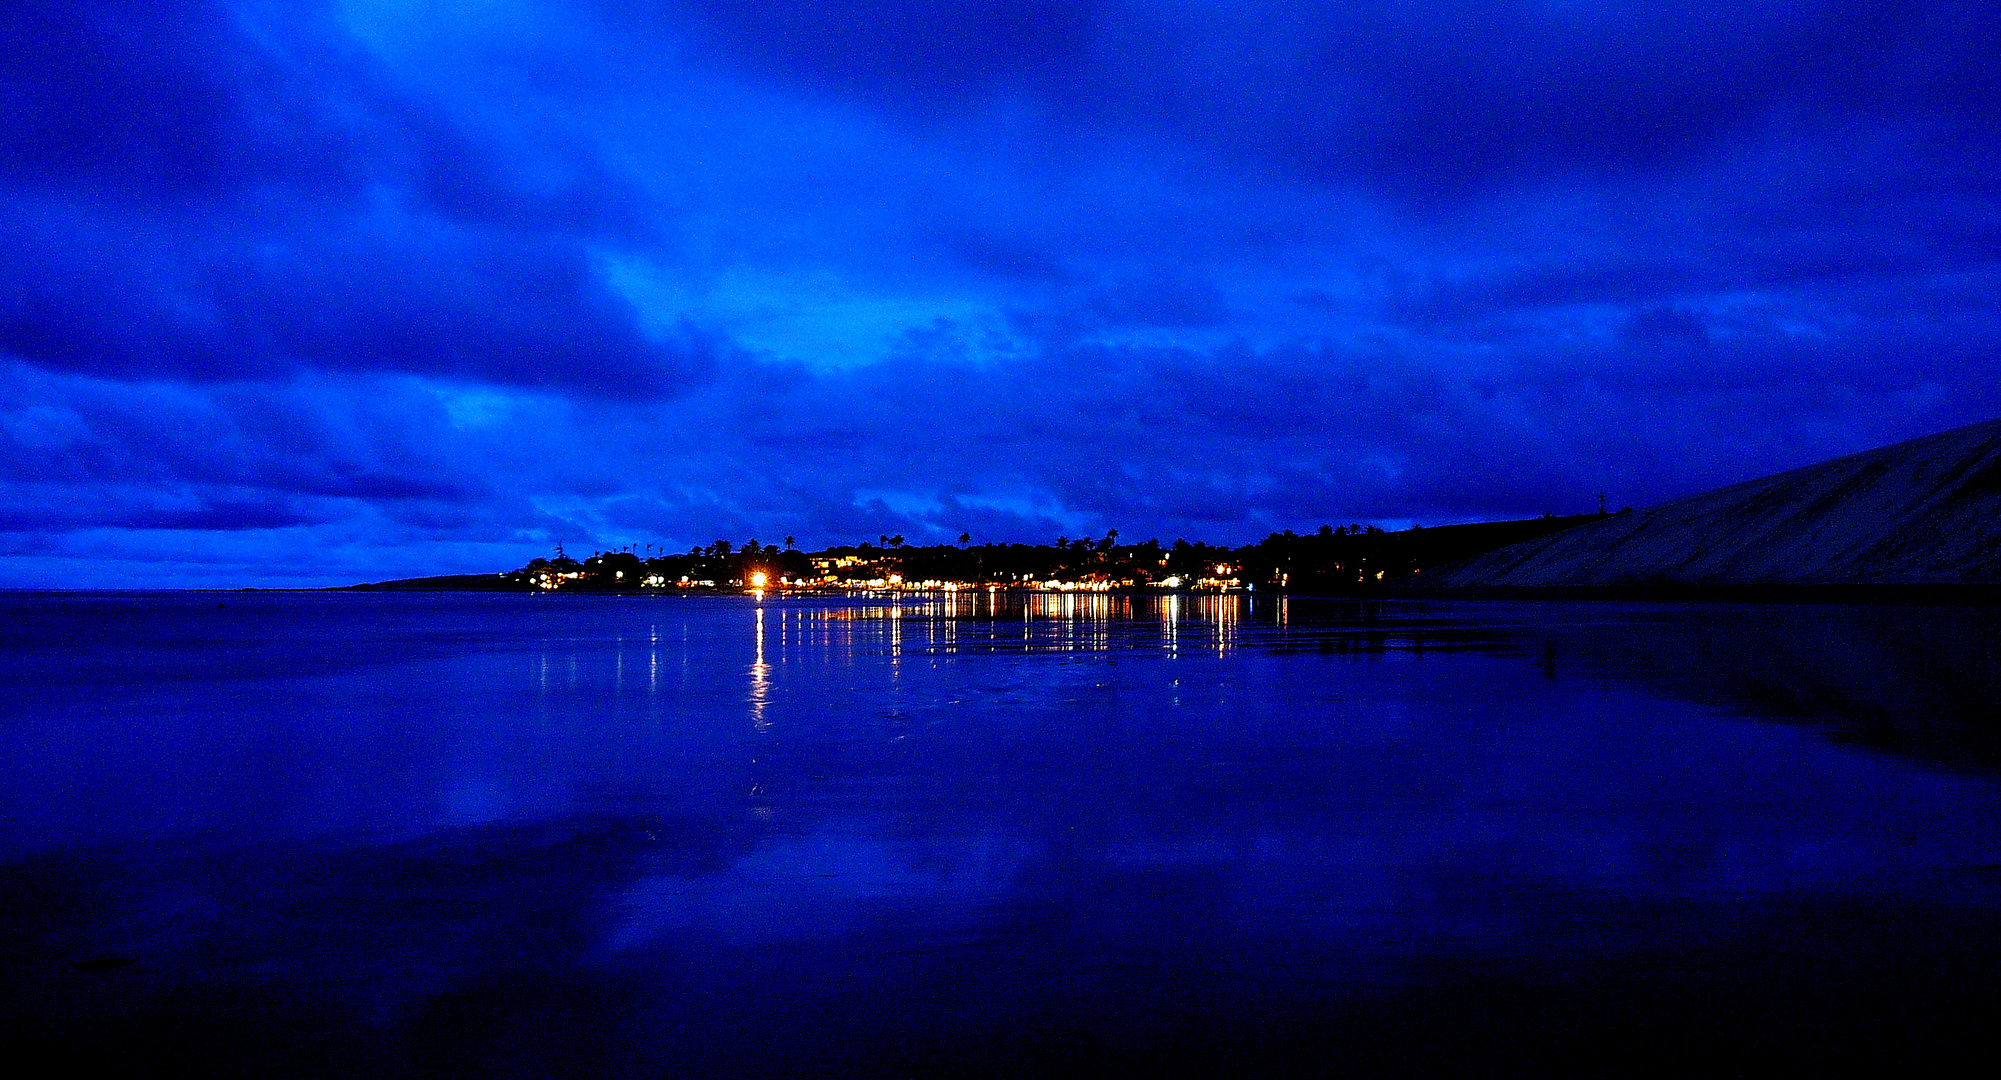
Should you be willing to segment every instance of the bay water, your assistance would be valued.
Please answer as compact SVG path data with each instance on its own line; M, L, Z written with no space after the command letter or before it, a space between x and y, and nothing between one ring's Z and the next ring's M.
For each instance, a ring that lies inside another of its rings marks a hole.
M1251 596L912 594L833 598L250 592L0 595L0 1033L10 1049L141 1071L260 1076L1040 1075L1046 1073L1490 1074L1794 1065L1807 1061L1941 1067L1992 1050L2001 898L2001 613L1984 607L1347 601Z

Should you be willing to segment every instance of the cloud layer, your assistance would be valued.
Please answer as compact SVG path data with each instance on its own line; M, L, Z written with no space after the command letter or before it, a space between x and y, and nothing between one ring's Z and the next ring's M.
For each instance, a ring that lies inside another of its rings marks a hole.
M1398 4L635 0L456 4L28 0L0 17L0 585L308 584L508 567L549 549L795 537L810 546L878 535L1040 540L1087 531L1233 541L1328 522L1426 523L1638 504L2001 414L2001 25L1979 4Z

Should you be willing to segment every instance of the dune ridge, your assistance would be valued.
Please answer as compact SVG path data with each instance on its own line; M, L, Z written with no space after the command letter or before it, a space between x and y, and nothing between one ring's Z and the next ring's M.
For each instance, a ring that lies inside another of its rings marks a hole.
M1991 420L1670 501L1487 553L1424 575L1426 591L1643 586L1925 586L2001 584L2001 420Z

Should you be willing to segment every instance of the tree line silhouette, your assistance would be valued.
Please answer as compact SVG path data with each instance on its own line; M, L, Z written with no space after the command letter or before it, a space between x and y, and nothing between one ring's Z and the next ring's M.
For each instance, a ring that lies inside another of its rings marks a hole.
M1236 588L1330 595L1365 594L1405 582L1430 569L1605 516L1600 513L1389 531L1359 524L1324 525L1312 533L1277 532L1256 543L1235 548L1186 540L1122 543L1116 528L1101 536L1059 536L1051 544L975 543L963 532L956 543L910 546L903 535L879 534L876 540L805 553L789 535L779 544L765 544L752 537L739 546L724 538L677 553L650 544L630 545L573 560L558 547L555 558L537 558L516 572L472 578L422 579L407 584L454 582L460 587L626 591L667 588L741 589L762 579L771 588L919 587L928 582L973 586L1027 587L1054 582L1094 588Z

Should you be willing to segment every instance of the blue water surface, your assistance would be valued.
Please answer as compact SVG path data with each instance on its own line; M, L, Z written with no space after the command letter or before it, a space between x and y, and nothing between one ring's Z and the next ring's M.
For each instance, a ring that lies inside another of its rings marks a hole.
M1038 1075L1064 1068L1113 1073L1445 1074L1771 1066L1817 1060L1940 1067L1991 1051L2001 905L2001 618L1990 608L1312 601L1301 598L925 595L809 599L441 593L11 594L0 598L0 891L8 1048L141 1071L270 1076Z

